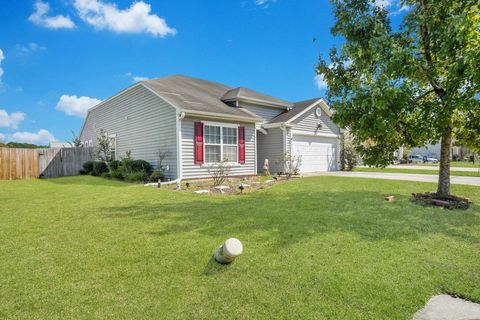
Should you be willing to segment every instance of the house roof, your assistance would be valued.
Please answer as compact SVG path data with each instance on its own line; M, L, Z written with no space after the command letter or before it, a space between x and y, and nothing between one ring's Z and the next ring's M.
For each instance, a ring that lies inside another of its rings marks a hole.
M294 103L292 109L277 116L267 123L271 124L287 122L298 115L305 111L306 109L322 99L320 98L313 98L315 99L311 99Z
M291 103L268 95L263 94L247 88L241 87L237 87L239 88L232 89L228 91L222 96L221 100L224 101L243 101L241 100L253 102L265 103L269 105L274 105L286 107L291 107L292 105Z
M246 89L240 88L235 89L229 86L205 80L179 75L153 79L141 83L179 108L187 112L215 114L217 115L246 118L254 120L261 120L261 118L242 108L231 107L221 100L227 95L235 98L235 90L244 95L257 98L270 99L277 104L281 100Z

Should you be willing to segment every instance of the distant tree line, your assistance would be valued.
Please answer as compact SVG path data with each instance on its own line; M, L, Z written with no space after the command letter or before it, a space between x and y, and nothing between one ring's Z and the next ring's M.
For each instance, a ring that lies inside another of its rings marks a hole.
M44 146L26 143L12 142L5 143L1 142L0 143L0 147L11 148L23 148L30 149L43 148L47 148L50 146Z

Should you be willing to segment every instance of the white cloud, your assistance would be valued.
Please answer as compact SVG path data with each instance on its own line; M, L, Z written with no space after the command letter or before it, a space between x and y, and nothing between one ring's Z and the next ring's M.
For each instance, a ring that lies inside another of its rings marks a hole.
M47 15L50 10L50 5L46 2L39 0L34 3L35 10L33 14L27 19L35 24L46 28L53 29L71 29L75 27L74 23L69 16L60 15L52 16Z
M74 95L70 96L71 95L62 95L59 100L56 106L56 110L62 111L68 115L81 117L85 117L89 109L102 102L101 100L84 96L78 97Z
M22 55L27 55L27 54L39 51L43 51L47 49L47 48L38 44L34 42L31 42L26 45L23 45L17 44L15 47L18 53Z
M0 142L5 142L6 140L6 135L0 133Z
M16 112L9 114L8 114L6 110L0 109L0 127L4 127L9 128L16 129L20 123L21 122L26 119L25 118L25 114L21 112Z
M140 76L133 75L131 72L128 72L123 75L126 77L131 78L131 79L133 83L149 80L149 78L148 77Z
M176 30L168 26L165 20L154 14L151 14L151 5L141 1L135 2L127 9L119 9L115 3L108 3L98 0L75 0L74 6L82 20L98 29L110 30L119 33L147 33L156 36L163 37L176 34Z
M38 144L47 144L51 142L51 141L55 141L55 137L47 130L43 129L40 129L37 133L33 132L16 132L11 135L9 139L11 141L27 143Z
M3 51L0 48L0 85L1 83L1 77L3 76L4 72L2 68L1 69L1 64L2 62L5 58Z
M410 10L411 8L411 6L405 5L406 4L402 5L396 10L391 13L393 15L397 15L403 13L401 12L406 12Z
M138 82L145 81L149 79L148 77L136 76L134 76L133 79L134 82Z
M314 79L315 81L316 86L317 84L318 89L323 90L327 89L328 87L328 85L323 75L316 75Z
M265 8L268 8L270 4L275 2L278 0L254 0L255 5L262 6Z
M385 8L385 9L392 5L392 4L391 0L374 0L374 4L375 6Z

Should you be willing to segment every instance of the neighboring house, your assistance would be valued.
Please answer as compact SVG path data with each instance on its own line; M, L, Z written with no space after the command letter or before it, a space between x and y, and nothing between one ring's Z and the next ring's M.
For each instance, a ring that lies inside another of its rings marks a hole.
M70 148L73 146L70 143L66 142L55 141L51 141L50 144L50 148Z
M419 155L423 157L435 158L439 160L441 152L441 145L439 141L437 144L427 144L422 147L415 147L411 149L409 155ZM450 152L451 159L454 159L468 155L470 152L465 147L452 146ZM401 159L404 153L404 149L400 148L398 151L398 158Z
M88 146L94 146L101 129L110 138L113 156L118 160L129 151L134 159L143 159L157 165L159 152L169 152L162 164L166 169L166 177L173 179L191 179L209 177L208 166L227 159L232 166L231 175L240 176L254 175L263 172L264 159L269 159L270 172L284 172L283 168L278 161L287 153L302 157L301 172L329 171L339 169L340 128L332 122L330 109L321 98L295 103L291 103L244 88L235 88L204 80L177 75L168 77L143 81L132 86L89 110L80 135L81 142Z

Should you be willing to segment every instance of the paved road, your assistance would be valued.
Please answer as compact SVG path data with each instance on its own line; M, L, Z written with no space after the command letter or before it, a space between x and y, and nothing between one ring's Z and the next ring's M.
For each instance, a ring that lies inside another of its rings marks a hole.
M304 176L321 176L321 175L350 177L361 178L373 178L378 179L397 180L401 180L423 182L431 182L438 183L438 178L436 175L422 174L390 173L376 172L350 172L334 171L332 172L326 172L310 173L302 175ZM460 176L451 176L451 183L456 184L480 186L480 177Z
M433 170L438 171L438 166L428 166L408 165L391 165L386 168L404 169L426 170ZM475 172L480 172L480 170L478 166L477 168L471 167L451 167L451 171Z

